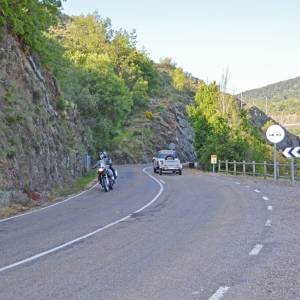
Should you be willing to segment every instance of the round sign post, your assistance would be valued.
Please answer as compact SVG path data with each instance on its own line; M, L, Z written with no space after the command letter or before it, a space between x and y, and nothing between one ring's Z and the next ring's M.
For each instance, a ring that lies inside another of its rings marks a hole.
M267 139L272 143L274 144L274 180L277 180L277 143L279 143L283 140L285 136L285 132L283 128L281 126L277 125L271 125L267 130L266 135Z

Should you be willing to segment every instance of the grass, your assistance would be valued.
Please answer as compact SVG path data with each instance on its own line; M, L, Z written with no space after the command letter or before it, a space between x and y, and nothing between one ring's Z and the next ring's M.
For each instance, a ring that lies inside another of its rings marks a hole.
M20 204L12 204L11 206L0 209L0 219L5 218L6 218L10 217L19 213L25 212L29 207L24 206Z
M5 207L1 209L0 212L0 218L6 218L12 215L14 211L15 210L11 207Z
M76 192L84 190L87 187L96 177L97 179L95 170L92 170L88 172L83 176L77 180L76 180L72 186L73 191Z
M53 191L49 197L49 201L63 200L58 198L63 197L64 197L81 192L82 191L90 185L92 181L96 178L96 175L94 170L88 172L83 176L77 179L71 186L63 188L58 188L54 190ZM17 214L21 212L24 212L29 210L33 207L32 203L27 206L25 206L17 204L12 204L11 206L0 209L0 219L2 218L6 218ZM39 206L44 204L42 203L36 206L35 207Z
M92 171L89 171L84 175L73 182L70 186L61 188L61 187L55 189L52 194L51 198L53 199L57 197L67 196L73 194L75 194L84 190L92 181L96 179L96 174L95 170L90 170Z

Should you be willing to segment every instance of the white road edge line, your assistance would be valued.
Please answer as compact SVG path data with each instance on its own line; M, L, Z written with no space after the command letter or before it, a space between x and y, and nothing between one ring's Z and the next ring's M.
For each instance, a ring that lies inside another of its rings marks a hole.
M32 256L3 267L1 268L0 269L0 273L5 271L16 267L21 265L38 259L42 257L58 251L76 243L83 240L88 238L96 234L122 222L128 219L132 216L132 214L141 212L152 204L159 198L162 193L164 189L162 184L153 176L146 171L147 168L144 168L143 171L146 174L152 179L159 184L160 188L159 192L157 194L151 201L141 208L130 214L124 217L102 227L96 230L85 235L79 237L73 240L69 241L54 248L44 251Z
M272 210L273 208L271 205L267 207L268 210Z
M265 224L265 226L266 226L270 227L271 225L271 220L268 219Z
M236 185L240 185L240 182L235 182Z
M160 178L160 182L164 184L165 184L165 181L161 179Z
M253 190L257 193L260 193L260 190L257 189Z
M257 255L258 255L261 250L262 250L263 246L264 245L258 244L256 245L255 246L252 250L251 250L249 254L250 256Z
M221 287L207 300L217 300L222 298L229 289L231 287L224 286L222 287Z
M81 193L74 195L66 199L55 203L44 207L35 209L31 211L21 214L10 217L3 219L0 220L0 224L1 223L14 219L25 216L42 211L55 206L62 204L71 200L93 189L98 185L98 183L96 184L90 188L86 190L81 192Z
M268 201L270 199L266 196L263 196L263 200Z

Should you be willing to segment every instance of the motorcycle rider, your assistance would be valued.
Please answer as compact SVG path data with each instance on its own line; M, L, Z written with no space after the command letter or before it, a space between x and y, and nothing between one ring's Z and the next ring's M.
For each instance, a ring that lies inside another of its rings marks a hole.
M112 166L112 160L107 154L105 150L101 149L100 148L99 155L98 153L100 161L99 162L102 160L104 160L106 165L109 166L110 171L111 170L113 177L114 180L118 179L117 178L117 174L115 170Z

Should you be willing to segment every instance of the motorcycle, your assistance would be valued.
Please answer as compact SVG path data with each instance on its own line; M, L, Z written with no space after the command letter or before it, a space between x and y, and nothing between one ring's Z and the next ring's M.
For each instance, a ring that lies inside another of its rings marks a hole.
M109 167L105 162L106 161L100 161L100 165L99 165L97 173L98 173L98 179L99 183L106 193L107 192L113 189L113 185L115 184L115 179L114 175L112 171Z

